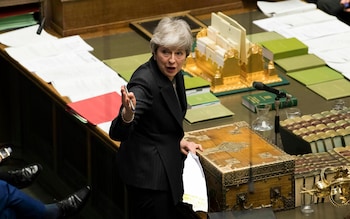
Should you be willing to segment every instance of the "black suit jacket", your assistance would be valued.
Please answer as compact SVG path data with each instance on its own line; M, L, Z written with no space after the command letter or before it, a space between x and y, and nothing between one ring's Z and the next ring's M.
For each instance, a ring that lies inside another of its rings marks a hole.
M180 151L180 142L184 135L183 126L183 120L186 112L187 106L183 75L181 71L175 76L177 95L175 92L172 82L165 76L160 71L152 56L149 61L141 66L135 71L128 84L129 91L134 93L137 99L135 118L131 124L123 124L121 117L122 106L119 115L112 122L109 133L111 138L115 140L121 141L120 149L117 154L117 159L120 173L122 178L127 185L134 186L140 188L159 190L170 190L175 204L182 199L183 189L182 175L184 163L184 156Z

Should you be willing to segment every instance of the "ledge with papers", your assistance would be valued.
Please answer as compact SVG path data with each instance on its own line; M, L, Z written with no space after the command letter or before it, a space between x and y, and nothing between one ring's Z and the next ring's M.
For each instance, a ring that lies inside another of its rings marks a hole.
M330 68L342 75L341 79L335 80L325 80L321 83L304 84L311 90L328 100L350 96L350 92L348 88L350 85L350 59L348 58L350 53L350 26L337 19L335 16L332 16L316 8L309 10L294 10L290 13L281 13L280 15L253 21L254 24L267 31L273 31L287 38L295 37L302 42L308 47L308 53L318 57ZM298 4L307 4L299 0L285 0L287 1L269 2L262 3L264 8L259 8L263 11L275 10L275 8L281 9L282 5L294 2L300 2ZM291 73L286 72L289 76L298 78L297 80L303 83L305 77L312 78L315 74L313 76L305 74L297 73ZM302 56L296 56L292 59L295 61L302 59ZM318 75L314 80L319 79L322 73L320 71ZM315 68L320 67L315 65Z
M115 92L109 93L85 99L80 101L69 103L67 104L69 108L82 117L88 122L93 125L97 125L102 123L111 121L118 115L121 104L121 98L119 94Z
M278 16L290 14L297 12L303 11L307 11L311 10L316 9L316 4L308 3L304 1L296 0L287 0L283 1L274 2L266 1L257 1L257 5L260 10L267 16L269 17L274 16Z
M63 97L67 97L67 111L76 113L82 122L86 120L91 124L96 125L108 134L109 124L117 114L115 112L111 112L107 105L111 104L115 106L120 105L120 87L127 82L117 74L110 68L90 53L94 49L89 45L79 36L73 36L57 38L43 31L40 35L36 34L38 26L36 25L0 34L0 42L7 46L5 50L9 56L15 60L30 72L52 86L57 93ZM111 107L118 111L118 107Z

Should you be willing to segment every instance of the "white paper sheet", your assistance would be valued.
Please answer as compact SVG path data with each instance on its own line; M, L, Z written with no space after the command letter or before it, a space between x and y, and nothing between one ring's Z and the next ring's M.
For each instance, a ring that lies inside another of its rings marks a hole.
M39 25L34 25L32 26L26 27L11 31L0 34L0 43L10 47L17 47L31 44L46 41L55 40L58 38L48 33L44 30L43 29L40 35L36 33L38 29Z
M331 20L336 20L338 19L334 16L328 14L318 9L314 9L316 10L312 10L301 13L293 14L282 16L266 18L253 21L254 24L267 31L275 31L281 29L286 29L296 27L323 22Z
M276 16L283 15L311 10L316 8L316 5L314 4L299 0L287 0L283 1L272 2L268 1L257 1L257 5L262 12L267 16Z
M81 37L76 35L77 36L73 36L62 38L55 40L44 41L40 42L27 44L23 46L19 47L11 47L5 48L5 51L13 58L22 64L22 62L28 62L57 56L65 53L69 53L83 51L91 51L94 49L84 41Z
M99 76L83 77L66 79L58 80L53 81L52 84L57 91L63 96L67 96L73 102L104 94L115 91L120 94L121 86L126 84L125 80L124 80L116 74L108 76L101 71ZM107 70L107 66L105 70Z
M208 204L207 189L205 177L200 161L198 156L190 152L187 156L185 162L184 173L183 171L184 192L183 201L193 205L193 211L201 211L208 212Z

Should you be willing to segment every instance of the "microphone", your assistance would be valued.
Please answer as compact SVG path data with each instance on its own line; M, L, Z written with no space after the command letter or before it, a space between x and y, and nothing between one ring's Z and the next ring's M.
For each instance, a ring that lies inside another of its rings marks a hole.
M257 89L258 90L263 90L273 93L277 95L277 97L281 98L285 97L289 99L290 97L291 99L292 95L286 93L270 87L261 82L253 82L253 87Z

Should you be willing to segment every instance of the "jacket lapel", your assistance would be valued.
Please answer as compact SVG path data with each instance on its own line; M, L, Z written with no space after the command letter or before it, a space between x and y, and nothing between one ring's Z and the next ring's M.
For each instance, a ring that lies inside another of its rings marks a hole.
M186 111L186 96L184 96L184 92L185 93L181 87L183 87L183 79L181 79L182 75L179 72L175 79L177 84L177 90L178 96L176 96L174 88L171 81L160 72L155 61L154 61L152 56L152 67L156 73L157 82L160 89L161 94L169 109L178 122L181 127L183 122L184 115ZM176 100L178 99L179 101Z

